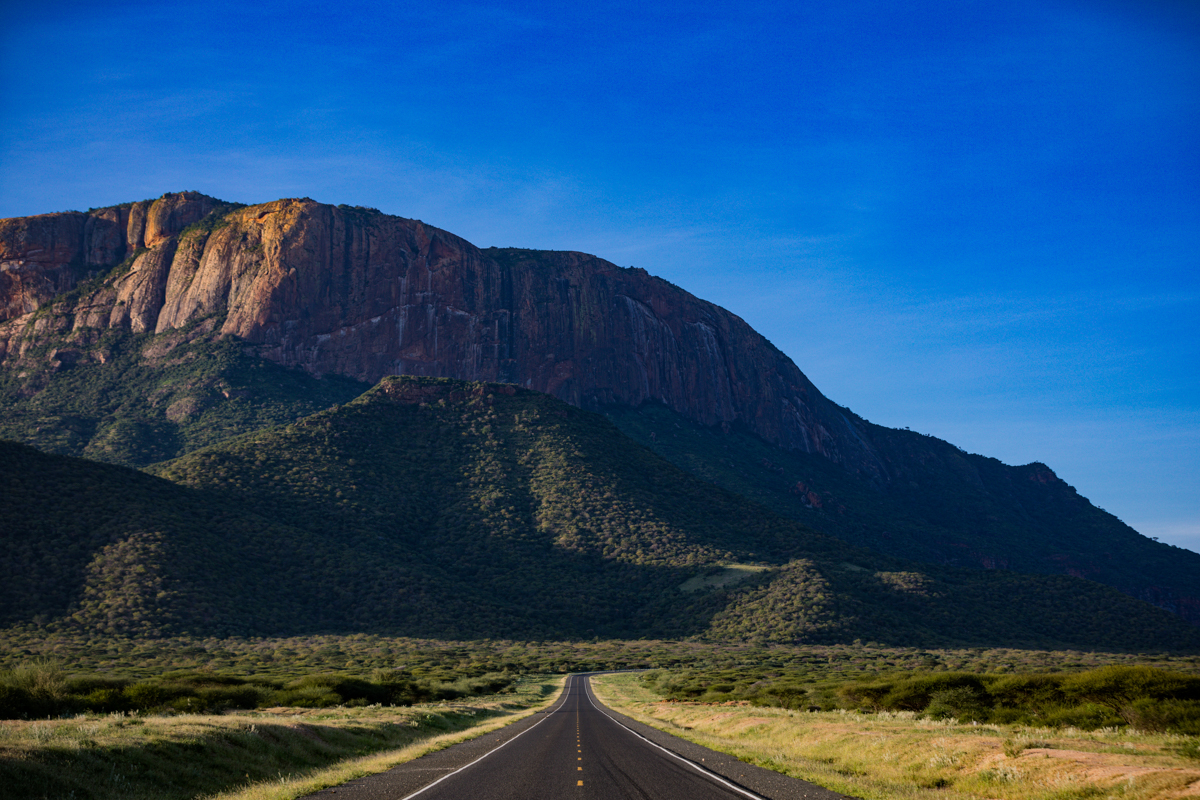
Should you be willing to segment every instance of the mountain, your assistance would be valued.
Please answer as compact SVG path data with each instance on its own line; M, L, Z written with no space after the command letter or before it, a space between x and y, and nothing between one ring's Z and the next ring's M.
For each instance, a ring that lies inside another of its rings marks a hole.
M603 417L514 385L411 377L385 379L353 402L212 445L144 471L43 453L18 443L0 442L0 510L8 544L1 552L0 622L106 634L281 635L365 632L456 638L692 637L771 642L849 642L856 638L894 644L1187 651L1200 649L1200 632L1177 617L1096 583L1073 578L924 566L847 545L693 477L629 439Z
M1200 554L1145 538L1111 514L1094 506L1041 462L1014 468L982 455L966 453L944 441L911 431L869 426L872 442L883 442L893 480L882 486L871 485L819 456L771 447L740 425L726 430L701 426L660 405L648 404L636 409L612 406L604 411L625 433L690 472L823 532L876 551L925 562L965 567L1070 575L1102 582L1200 624L1197 582L1200 577Z
M240 209L193 192L123 207L0 221L0 286L7 323L0 328L0 359L11 368L32 368L29 349L64 334L75 347L58 348L52 360L69 363L105 329L164 333L219 315L218 331L249 343L263 358L318 374L334 373L373 383L385 375L403 374L512 382L590 409L609 402L635 406L654 399L706 425L743 421L767 441L792 450L819 453L855 471L882 478L884 467L850 417L818 392L789 359L737 317L639 269L624 269L583 253L480 249L455 236L422 223L362 209L289 199ZM104 279L80 285L77 280L93 272Z
M929 563L1081 576L1103 582L1200 624L1200 555L1150 541L1082 498L1043 464L1011 467L920 434L874 426L823 396L790 360L736 316L661 279L580 253L481 248L429 225L358 207L323 205L303 198L243 207L187 191L121 206L0 221L0 397L7 409L0 433L54 451L141 466L345 399L385 376L399 374L508 382L552 395L580 408L604 412L626 432L693 473L848 542ZM296 367L323 379L315 396L300 395L279 367Z

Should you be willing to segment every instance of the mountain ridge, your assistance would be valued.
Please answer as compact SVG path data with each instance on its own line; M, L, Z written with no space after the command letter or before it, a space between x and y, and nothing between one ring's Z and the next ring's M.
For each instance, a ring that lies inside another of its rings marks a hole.
M1012 467L974 458L939 439L873 425L824 397L791 360L735 315L645 272L580 253L477 247L433 226L359 207L323 205L304 198L244 206L189 192L121 206L0 221L0 386L11 416L0 432L40 446L140 466L220 437L316 409L295 397L280 397L254 411L262 381L239 388L207 377L145 381L171 403L143 402L132 431L112 431L131 404L100 413L64 396L87 375L118 392L125 376L168 369L179 342L224 342L242 357L370 383L392 373L512 382L596 411L668 409L675 429L693 427L712 441L690 452L672 452L659 432L622 413L624 432L696 474L820 530L878 550L938 563L1088 576L1200 623L1200 555L1168 552L1087 502L1043 464ZM180 446L147 460L145 447L121 445L174 435ZM730 448L759 462L725 466ZM215 423L212 415L240 403L242 410ZM1141 570L1168 557L1183 564Z
M264 358L319 374L334 372L371 383L390 373L514 382L590 409L613 401L633 406L654 399L706 425L743 421L769 442L818 454L882 479L882 463L842 410L823 396L789 359L735 315L639 269L626 269L583 253L479 249L459 237L420 222L351 207L322 205L309 200L284 200L231 210L208 227L194 224L225 204L191 192L156 199L142 214L134 203L122 232L122 209L0 220L0 266L9 318L0 328L0 361L20 368L22 352L41 335L110 329L161 333L221 314L220 332L250 342ZM53 302L84 269L109 267L128 258L134 261L71 303Z

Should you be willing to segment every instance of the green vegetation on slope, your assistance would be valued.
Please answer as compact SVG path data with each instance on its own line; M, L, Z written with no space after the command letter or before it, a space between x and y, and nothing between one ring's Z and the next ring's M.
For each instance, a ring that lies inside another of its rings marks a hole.
M158 335L136 334L112 329L98 333L86 348L52 337L40 346L42 369L0 369L0 437L31 444L43 451L138 467L177 456L218 441L267 426L281 424L355 398L369 386L334 375L322 379L245 354L243 344L233 338L219 338L211 332L220 320L210 319L188 329Z
M1168 609L1200 625L1200 599L1195 594L1200 575L1200 554L1148 539L1086 500L1039 463L1011 468L992 458L962 452L949 443L914 432L870 426L872 440L884 451L892 480L878 485L853 475L823 456L783 451L738 426L705 428L655 403L637 409L609 406L604 412L623 432L687 471L822 532L861 547L920 562L1031 573L1070 574L1103 583Z
M1132 650L1196 648L1198 633L1175 617L1093 583L1070 578L928 569L851 547L701 482L638 446L601 417L516 386L393 377L347 405L205 448L152 469L166 481L128 470L45 455L17 445L0 444L0 474L9 490L0 500L0 511L12 524L14 547L1 554L5 572L19 577L1 590L7 623L37 622L106 633L284 635L357 631L420 636L550 638L698 636L724 640L835 642L861 638L884 643L1067 646ZM683 592L688 581L727 564L766 566L741 583Z

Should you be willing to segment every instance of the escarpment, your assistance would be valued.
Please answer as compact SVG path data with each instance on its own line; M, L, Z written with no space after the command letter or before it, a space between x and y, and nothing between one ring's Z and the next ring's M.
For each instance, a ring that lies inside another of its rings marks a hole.
M230 206L198 193L182 193L128 206L0 221L0 318L0 356L12 366L44 335L118 328L159 333L218 316L220 333L240 337L264 357L318 374L337 373L372 382L390 374L514 382L586 408L659 402L705 425L740 422L774 445L822 455L868 476L883 476L881 462L858 428L862 424L826 399L787 357L734 314L637 269L626 269L582 253L477 248L465 240L424 223L355 207L325 205L308 200L283 200L212 214ZM101 281L56 301L62 293L124 261Z
M323 390L309 375L340 375L372 383L392 374L517 384L608 415L628 435L702 478L844 540L888 554L959 567L1068 574L1113 586L1200 624L1200 556L1149 540L1092 504L1042 464L1011 467L923 434L874 426L826 399L792 362L740 318L640 269L624 268L583 253L477 247L437 227L367 209L292 199L243 207L189 191L111 208L0 220L0 387L12 419L2 434L60 452L144 466L262 425L276 425L345 399L346 387ZM217 349L254 363L248 372L216 374ZM278 369L263 360L305 371Z

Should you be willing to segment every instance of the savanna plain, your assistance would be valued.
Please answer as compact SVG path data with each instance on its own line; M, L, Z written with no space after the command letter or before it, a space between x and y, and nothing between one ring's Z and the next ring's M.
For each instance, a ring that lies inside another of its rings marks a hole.
M64 634L39 641L13 634L0 661L0 797L288 799L369 774L504 725L552 703L568 671L639 670L593 678L600 699L637 720L742 759L861 798L1174 798L1200 795L1200 657L1063 651L893 649L866 644L796 647L666 641L462 642L351 636L270 639L78 640Z

